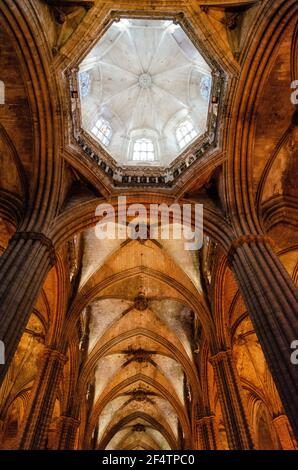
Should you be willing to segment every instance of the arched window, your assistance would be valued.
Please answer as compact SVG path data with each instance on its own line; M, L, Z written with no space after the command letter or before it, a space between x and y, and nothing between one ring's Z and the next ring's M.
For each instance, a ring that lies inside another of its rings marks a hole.
M180 149L182 149L183 148L197 136L197 133L191 121L187 120L184 120L178 127L176 131L176 136Z
M154 161L155 153L154 145L152 140L147 138L143 138L136 140L134 143L132 159L135 161Z
M89 93L90 89L90 77L88 72L82 72L80 73L79 74L79 82L80 92L81 98L82 98L86 97Z
M109 122L102 118L100 118L96 123L92 130L92 132L100 141L104 146L108 147L111 141L112 135L112 129L109 123Z

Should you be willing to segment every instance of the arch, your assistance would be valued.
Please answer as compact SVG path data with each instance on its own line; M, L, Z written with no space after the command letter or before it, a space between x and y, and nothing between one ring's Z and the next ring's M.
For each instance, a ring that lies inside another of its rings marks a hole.
M118 344L125 340L138 336L143 336L151 339L152 341L162 345L173 354L168 356L173 358L179 362L189 378L193 389L194 396L200 396L201 391L198 377L186 356L180 351L169 341L165 338L154 333L150 330L139 328L122 333L100 347L99 344L93 349L85 367L82 370L80 376L80 389L82 394L85 388L89 376L92 369L93 369L100 358L108 354L110 349L116 344Z
M5 3L0 4L0 14L3 19L2 23L13 43L20 63L23 78L32 112L34 132L34 150L33 154L34 166L33 186L31 189L30 194L39 210L39 214L36 221L30 221L31 215L30 210L26 215L24 226L28 223L28 230L35 224L47 225L51 222L56 211L60 191L55 190L59 184L62 167L62 159L59 150L59 134L58 129L63 126L58 124L61 117L59 103L60 96L59 85L49 65L50 51L42 29L39 25L39 13L32 5L17 1L12 9ZM41 169L43 169L43 179L39 178Z
M97 206L102 203L106 203L106 200L102 198L97 198L86 202L81 202L76 206L67 209L57 217L55 226L51 231L51 236L56 247L58 248L76 234L81 232L86 229L94 227L99 220L95 213ZM233 233L230 225L215 207L211 204L209 200L205 198L200 200L186 199L181 199L179 203L191 204L204 203L204 219L203 224L205 233L216 242L218 242L227 252L233 238ZM161 205L163 203L170 205L176 202L175 197L162 194L150 193L145 194L131 195L127 198L127 205L132 204L143 204L149 214L150 203L156 203L156 197ZM108 203L112 205L114 209L116 218L118 215L118 199L115 197L109 199ZM185 223L194 228L195 224L193 216L191 220L185 219Z
M191 120L188 118L180 122L180 123L176 129L176 137L178 145L181 150L189 143L198 135Z
M177 441L172 434L159 423L154 418L150 416L146 413L138 411L122 418L119 422L113 425L110 429L106 430L103 437L100 441L98 447L100 449L105 450L105 449L109 442L118 431L130 422L136 419L142 419L150 424L154 428L160 432L165 438L169 444L172 450L178 449Z
M105 406L114 398L127 386L139 381L143 382L155 388L160 394L160 396L170 403L176 412L183 429L185 438L185 445L186 449L190 445L191 439L191 433L189 421L186 412L176 398L164 387L153 379L141 373L139 373L123 381L117 385L109 392L98 398L95 404L87 431L87 442L90 438L91 434L96 422Z
M243 69L238 81L234 85L230 96L233 100L231 111L234 117L225 137L227 144L227 151L230 157L224 166L226 186L228 195L228 211L234 215L234 228L240 237L244 233L262 233L262 228L259 216L255 209L255 203L252 191L252 158L248 158L252 149L253 127L255 123L254 114L259 101L260 93L271 67L270 66L275 57L274 51L278 49L278 44L283 33L297 12L297 3L293 0L286 2L278 0L271 4L265 4L260 15L260 21L255 24L253 29L250 33L250 53L243 64ZM240 181L242 190L238 192ZM258 37L259 41L254 40Z
M193 311L197 313L202 323L206 328L207 337L209 332L212 322L201 302L197 299L196 295L187 289L176 280L157 271L140 266L112 275L96 285L92 285L88 290L83 291L79 297L72 306L65 324L65 331L68 337L70 337L75 327L78 316L85 306L89 304L103 289L110 285L125 279L126 280L139 274L145 275L162 281L175 288L182 296L186 303Z

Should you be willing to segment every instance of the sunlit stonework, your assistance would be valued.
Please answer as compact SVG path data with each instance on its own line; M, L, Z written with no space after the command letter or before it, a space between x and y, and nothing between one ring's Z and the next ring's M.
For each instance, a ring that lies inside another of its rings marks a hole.
M75 135L79 144L113 180L117 184L161 184L170 185L183 171L212 146L216 146L216 130L218 118L218 103L220 92L220 75L214 64L206 59L179 24L170 20L151 20L122 18L112 24L81 62L76 75L80 113L76 117Z
M0 448L1 468L7 463L50 464L89 470L124 469L138 470L141 463L165 469L207 470L220 455L219 467L233 470L233 461L240 466L272 456L282 464L298 450L298 183L298 0L0 0Z

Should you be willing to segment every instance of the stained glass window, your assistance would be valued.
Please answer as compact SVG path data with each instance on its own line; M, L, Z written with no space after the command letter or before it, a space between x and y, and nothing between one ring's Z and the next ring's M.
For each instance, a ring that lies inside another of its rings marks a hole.
M79 80L80 94L82 98L86 97L89 93L90 89L90 77L88 72L83 72L79 73Z
M176 136L180 149L184 148L187 144L193 140L197 135L197 133L191 121L187 120L184 120L179 126L176 131Z
M154 145L151 139L143 138L135 141L133 149L133 160L138 161L154 161L155 153Z
M200 89L201 95L205 101L209 101L211 89L211 78L208 76L206 75L202 77L200 84Z
M109 122L102 118L100 118L96 123L92 130L92 132L100 141L104 146L108 147L111 141L112 135L112 129L109 123Z

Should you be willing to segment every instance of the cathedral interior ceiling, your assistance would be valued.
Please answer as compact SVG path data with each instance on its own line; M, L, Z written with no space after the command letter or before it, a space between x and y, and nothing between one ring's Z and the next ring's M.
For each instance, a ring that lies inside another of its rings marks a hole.
M235 158L235 167L243 161L251 182L251 197L287 271L296 283L298 279L297 230L297 196L298 141L297 126L293 125L293 107L289 99L289 77L297 60L293 46L297 18L289 21L268 60L268 69L257 77L252 103L247 96L249 88L245 60L252 44L258 14L263 21L265 1L243 0L204 0L150 2L122 1L115 2L100 0L80 2L75 6L62 2L37 0L35 6L51 60L51 72L58 77L56 93L61 106L56 110L60 123L56 145L61 151L60 189L55 187L60 209L56 216L57 226L47 226L47 233L65 241L58 248L57 264L49 272L0 391L0 410L9 410L11 422L19 421L24 415L29 394L38 371L39 357L44 345L62 330L66 339L68 362L63 368L66 377L70 367L77 377L78 389L72 379L61 384L53 414L51 430L67 411L65 403L74 393L80 407L80 422L84 424L78 431L78 447L91 446L96 434L96 447L110 449L178 449L183 438L186 448L191 440L191 425L186 397L197 399L202 405L205 388L219 424L221 447L226 448L227 442L213 371L207 359L206 344L215 336L225 341L229 333L229 347L233 348L237 369L248 401L264 402L273 415L280 413L281 403L245 305L223 251L217 242L223 231L217 220L229 229L224 177L231 170L230 161ZM41 112L36 106L40 97L33 98L19 48L5 28L0 26L0 69L5 82L8 107L0 108L0 253L4 250L43 180L36 155L47 145L37 122ZM185 251L182 240L106 240L104 244L96 237L88 203L107 197L116 197L119 193L140 197L140 202L158 202L163 195L205 203L210 210L203 252ZM124 176L130 146L123 143L127 135L167 142L160 161L142 165L131 161L128 180L113 179L104 165L100 165L73 141L73 112L78 100L72 101L69 86L70 76L90 73L91 93L81 98L80 111L83 125L101 159L114 170L119 165ZM218 140L213 149L202 152L193 165L181 170L171 186L167 187L158 167L169 168L181 153L173 130L188 115L200 128L187 145L186 157L190 158L201 136L206 130L213 105L202 81L204 76L211 80L214 63L218 65L222 80L218 89L223 93L217 125ZM204 43L208 54L215 62L209 66L190 41L185 46L183 33L173 38L185 20L196 33L199 44ZM91 137L92 129L101 117L115 127L110 147L105 149L98 135ZM233 134L238 138L240 123L250 137L244 146L231 149ZM214 296L214 312L210 314L205 285ZM234 102L242 109L231 125ZM146 167L146 188L141 188L142 166ZM8 437L4 445L14 445L14 436ZM77 348L78 358L70 364L73 351ZM240 189L231 182L230 191L235 193ZM83 336L88 335L88 346L82 346ZM79 355L84 356L84 365L79 369ZM88 408L91 395L95 405ZM129 29L137 31L132 39Z

